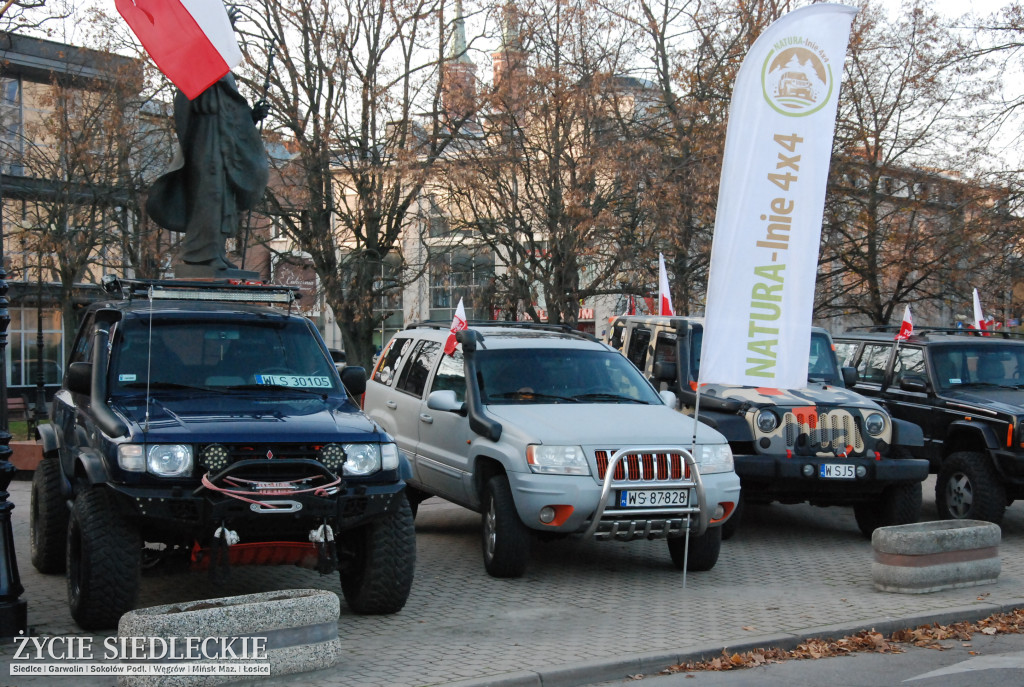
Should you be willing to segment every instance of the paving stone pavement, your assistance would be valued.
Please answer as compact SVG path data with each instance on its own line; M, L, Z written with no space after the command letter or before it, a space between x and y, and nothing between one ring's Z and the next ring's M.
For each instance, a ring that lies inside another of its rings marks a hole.
M920 595L877 592L870 581L871 545L858 531L851 509L776 505L748 507L739 533L723 546L718 565L709 572L688 574L685 589L663 541L616 543L587 542L577 539L533 543L527 575L515 580L497 580L485 574L480 553L477 515L434 498L421 505L417 522L417 571L406 609L392 616L356 616L343 605L338 627L344 658L332 669L252 683L358 687L442 685L579 685L655 671L688 655L797 641L809 636L836 636L872 626L883 632L923 623L974 619L1024 604L1024 505L1011 506L1003 524L1002 569L998 584ZM144 576L139 607L287 588L324 588L341 594L338 578L294 567L235 567L228 586L216 587L205 573L154 573ZM39 575L29 562L28 537L29 482L15 481L10 488L17 555L32 629L40 635L82 635L67 611L64 577ZM13 647L0 647L0 685L53 685L55 677L9 676ZM933 478L926 481L923 520L934 520ZM76 687L112 684L112 678L75 678ZM93 641L101 647L103 634Z

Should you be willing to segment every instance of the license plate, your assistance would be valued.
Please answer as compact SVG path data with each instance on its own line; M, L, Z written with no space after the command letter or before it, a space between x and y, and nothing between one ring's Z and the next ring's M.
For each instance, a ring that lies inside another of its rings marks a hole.
M622 490L619 494L619 506L623 508L638 507L688 506L688 490L660 490L648 489L646 490Z
M827 479L855 479L855 466L850 464L820 464L819 477Z

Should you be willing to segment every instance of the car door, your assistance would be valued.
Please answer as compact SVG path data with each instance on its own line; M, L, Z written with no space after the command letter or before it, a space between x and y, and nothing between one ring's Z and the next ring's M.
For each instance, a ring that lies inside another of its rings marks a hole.
M410 337L395 337L388 345L374 371L371 381L367 386L364 407L366 414L379 423L395 440L401 449L409 453L413 451L417 442L418 426L415 419L418 408L418 399L410 398L408 393L398 389L398 381L408 367L417 343Z
M926 439L924 450L918 457L927 458L936 451L932 439L936 408L927 390L919 391L901 388L902 381L909 377L925 381L930 384L928 372L925 363L924 350L919 346L901 344L896 351L894 357L891 382L884 392L883 404L893 417L913 423L921 427Z
M471 456L469 451L472 435L466 414L457 412L430 409L427 405L429 394L435 391L448 390L454 391L458 402L465 402L465 380L462 351L457 349L453 355L441 354L432 378L429 392L422 401L419 417L419 443L416 451L420 469L419 474L428 490L463 505L476 506L470 471Z

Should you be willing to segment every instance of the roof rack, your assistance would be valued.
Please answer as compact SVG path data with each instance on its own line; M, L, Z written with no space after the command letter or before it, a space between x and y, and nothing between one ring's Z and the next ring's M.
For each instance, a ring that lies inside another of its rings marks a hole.
M931 333L978 337L989 336L1006 339L1024 339L1024 333L1000 329L990 330L980 330L972 328L929 326L915 327L912 336L923 336ZM894 325L865 325L846 328L850 332L857 330L871 332L899 332L900 326Z
M206 281L200 280L166 280L120 279L111 275L105 275L102 280L103 290L109 294L129 301L136 298L152 300L182 300L199 301L291 304L301 297L298 287L273 285L231 279Z
M597 338L591 334L574 328L567 324L539 323L528 321L469 320L468 320L467 327L475 328L494 327L549 331L555 333L560 333L599 342ZM443 330L451 330L451 321L428 320L408 325L407 329L422 328L427 328Z

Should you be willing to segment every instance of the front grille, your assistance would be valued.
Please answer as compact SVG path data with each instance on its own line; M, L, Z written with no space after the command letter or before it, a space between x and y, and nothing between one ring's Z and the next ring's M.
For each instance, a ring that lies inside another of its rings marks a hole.
M809 447L819 451L842 451L848 446L852 446L854 452L859 453L864 451L864 443L854 417L850 412L840 409L819 413L814 409L786 411L783 422L786 445L789 450L797 446L798 436L806 433Z
M317 460L317 451L321 445L307 444L222 444L222 448L227 450L227 466L242 461L254 461L243 470L234 472L235 476L264 481L277 481L289 479L300 479L316 472L307 466L286 465L280 462L289 459L302 459ZM199 470L205 472L208 467L204 460L204 452L208 446L201 446L196 454Z
M639 481L649 482L654 481L677 481L690 476L690 470L680 455L659 453L644 453L642 454L629 454L617 464L613 477L616 482ZM596 450L595 454L598 470L598 479L603 481L608 467L610 457L615 454L616 450Z

